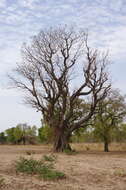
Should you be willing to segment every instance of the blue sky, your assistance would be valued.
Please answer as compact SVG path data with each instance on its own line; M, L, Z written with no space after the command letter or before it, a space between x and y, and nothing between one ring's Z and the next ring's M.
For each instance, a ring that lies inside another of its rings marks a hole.
M7 89L6 84L7 80L6 75L11 69L15 67L15 64L21 60L20 51L21 46L23 42L27 42L30 38L32 36L38 33L40 29L47 28L53 26L62 25L66 24L69 25L73 25L78 28L88 29L90 38L90 43L95 47L99 48L103 50L109 50L112 64L111 69L114 87L118 88L124 93L126 93L126 73L126 62L125 64L126 56L126 0L0 0L0 131L1 131L7 128L12 127L21 122L26 122L30 124L35 124L40 127L40 114L31 109L24 106L21 102L21 93L14 89Z

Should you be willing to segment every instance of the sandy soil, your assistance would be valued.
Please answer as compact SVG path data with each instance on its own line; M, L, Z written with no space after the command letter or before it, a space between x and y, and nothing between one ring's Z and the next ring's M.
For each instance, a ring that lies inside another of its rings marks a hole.
M101 150L97 151L95 150L91 150L85 151L83 147L84 145L81 144L76 146L80 151L77 155L67 155L64 153L56 154L57 156L56 168L61 171L62 171L67 175L66 179L55 181L46 181L38 179L37 176L33 176L21 174L16 174L13 163L17 159L21 156L28 158L32 157L38 159L40 159L43 155L47 154L51 154L51 147L47 146L0 146L0 179L4 177L4 182L3 186L0 186L0 189L7 190L126 190L126 151L114 151L107 153L102 152ZM27 151L31 151L31 155L27 155Z

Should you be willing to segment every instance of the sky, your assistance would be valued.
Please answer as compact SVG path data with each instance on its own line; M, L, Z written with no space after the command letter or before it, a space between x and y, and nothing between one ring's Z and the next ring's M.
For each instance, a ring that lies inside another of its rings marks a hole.
M111 73L113 85L116 88L120 89L122 93L126 94L126 62L125 64L126 56L126 0L0 0L0 131L4 130L11 127L15 127L19 123L27 123L31 125L41 126L40 120L42 115L31 108L25 106L22 102L22 96L20 92L15 89L10 89L8 85L7 73L9 73L21 59L20 50L23 43L29 41L33 35L37 35L40 30L61 25L70 25L87 30L89 34L92 45L105 51L109 50L110 57L112 65L111 66Z

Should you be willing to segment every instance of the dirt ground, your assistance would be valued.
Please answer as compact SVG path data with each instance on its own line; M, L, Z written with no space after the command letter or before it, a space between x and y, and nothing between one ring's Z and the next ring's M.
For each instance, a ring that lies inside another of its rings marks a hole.
M118 145L115 145L115 150L111 148L112 151L108 153L104 153L102 150L102 145L82 144L77 144L72 146L80 151L75 155L68 155L64 153L57 154L57 161L55 165L56 169L63 171L66 175L66 179L55 181L46 181L38 179L37 176L32 176L24 174L16 174L13 162L21 156L28 158L32 157L36 159L41 159L43 155L52 154L50 146L21 146L23 145L16 146L12 146L0 145L0 179L4 179L4 184L0 186L0 189L9 190L126 190L126 151L122 150L126 147L124 144L123 147ZM27 152L32 153L29 156Z

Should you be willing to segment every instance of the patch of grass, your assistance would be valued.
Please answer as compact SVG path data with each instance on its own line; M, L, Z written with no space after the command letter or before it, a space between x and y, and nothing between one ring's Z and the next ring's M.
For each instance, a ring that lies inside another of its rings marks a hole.
M44 167L46 168L43 168L43 170L41 170L39 174L40 174L39 177L44 179L47 180L55 180L62 179L66 177L64 173L56 170L53 170L49 168Z
M1 175L0 177L0 188L2 188L5 184L5 180Z
M18 161L17 160L15 164L16 170L17 172L21 172L29 174L36 174L41 178L45 179L46 180L55 180L65 178L65 174L61 172L54 169L54 165L53 161L55 161L51 159L53 157L45 156L44 155L43 159L39 160L36 160L32 158L28 159L21 157ZM51 160L51 164L50 161Z
M16 170L17 172L21 172L31 174L36 174L39 169L40 168L44 165L43 164L41 160L40 161L36 160L32 159L34 158L27 159L22 157L17 161L16 162L15 167L16 165Z
M56 156L54 155L44 155L43 157L45 161L52 162L56 161Z
M126 170L119 168L120 169L116 169L114 172L115 175L121 177L126 177Z

